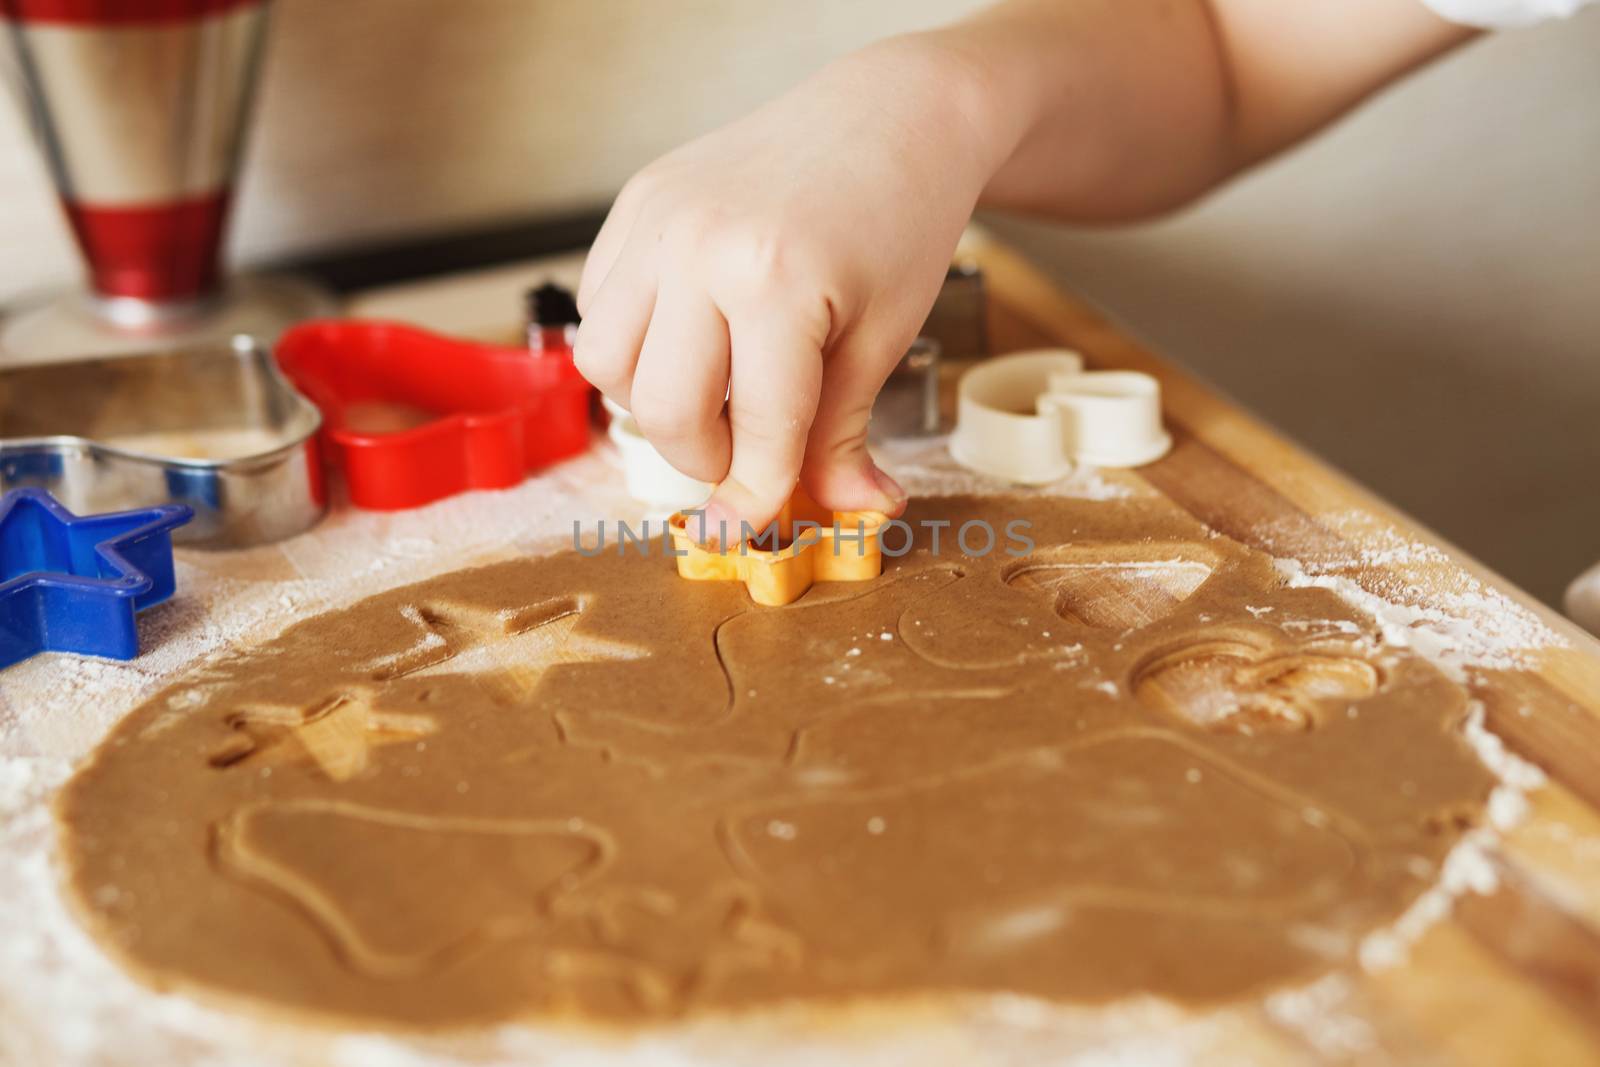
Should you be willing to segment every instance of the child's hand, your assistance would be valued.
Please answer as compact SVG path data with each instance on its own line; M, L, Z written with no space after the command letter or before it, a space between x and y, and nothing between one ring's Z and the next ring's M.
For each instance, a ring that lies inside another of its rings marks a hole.
M1044 211L1071 221L1125 221L1172 209L1335 118L1373 90L1471 35L1410 0L1344 0L1294 5L1268 0L1006 0L953 27L881 43L849 56L766 108L652 163L623 189L591 252L580 289L579 367L610 398L628 407L651 442L684 473L719 484L708 508L708 526L768 523L800 479L817 503L833 509L899 510L904 494L868 459L864 437L874 395L925 319L963 225L981 193L995 205Z
M628 408L649 440L671 464L693 477L719 484L707 508L707 531L726 521L733 540L742 520L760 528L774 517L800 479L817 503L836 510L875 509L898 514L906 494L872 463L864 443L874 396L925 320L988 172L961 73L911 43L897 40L849 57L751 116L676 150L639 172L620 193L589 255L577 298L584 316L575 347L578 367L606 396Z

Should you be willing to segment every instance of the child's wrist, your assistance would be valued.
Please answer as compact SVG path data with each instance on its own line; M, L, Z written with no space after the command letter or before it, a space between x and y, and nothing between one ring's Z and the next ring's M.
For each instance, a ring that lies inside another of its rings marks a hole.
M941 156L928 164L965 171L974 198L1012 154L1024 133L1026 117L1009 109L1000 84L975 53L950 36L938 31L893 37L874 43L841 62L862 64L868 70L872 83L910 103L907 109L917 113L907 120L915 122Z

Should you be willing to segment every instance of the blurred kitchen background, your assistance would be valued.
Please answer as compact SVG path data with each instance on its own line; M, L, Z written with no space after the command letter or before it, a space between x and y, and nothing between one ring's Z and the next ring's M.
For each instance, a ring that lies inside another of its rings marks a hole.
M993 229L1163 351L1543 599L1557 604L1564 584L1600 556L1600 10L1586 17L1480 41L1380 98L1313 144L1227 188L1196 208L1150 226L1091 232L992 218ZM973 0L673 0L277 0L261 103L230 243L234 263L268 263L365 244L593 210L654 156L776 94L831 57L878 36L944 21L979 5ZM0 108L0 302L75 279L79 265L43 168L14 105Z

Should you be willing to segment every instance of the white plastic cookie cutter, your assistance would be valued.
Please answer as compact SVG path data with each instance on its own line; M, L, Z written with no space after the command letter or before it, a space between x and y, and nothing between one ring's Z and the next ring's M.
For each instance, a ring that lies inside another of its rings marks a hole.
M609 399L604 399L603 403L610 416L608 435L617 447L623 461L626 486L630 496L661 511L674 512L693 507L706 501L711 494L712 486L681 473L659 454L643 435L634 419L627 410Z
M954 459L973 470L1022 484L1045 484L1067 475L1075 462L1104 467L1135 467L1157 460L1169 450L1172 440L1161 424L1160 384L1150 375L1131 371L1085 371L1080 355L1062 348L1022 352L986 360L966 372L959 382L957 424L949 446Z

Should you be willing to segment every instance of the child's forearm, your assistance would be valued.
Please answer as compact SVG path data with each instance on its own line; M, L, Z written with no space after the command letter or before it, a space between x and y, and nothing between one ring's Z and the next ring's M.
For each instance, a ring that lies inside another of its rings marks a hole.
M999 158L984 194L985 202L1081 220L1137 218L1183 204L1239 170L1303 138L1397 76L1470 36L1470 31L1443 22L1413 0L1009 0L954 26L905 39L937 55L947 69L960 70L987 138L980 151Z

